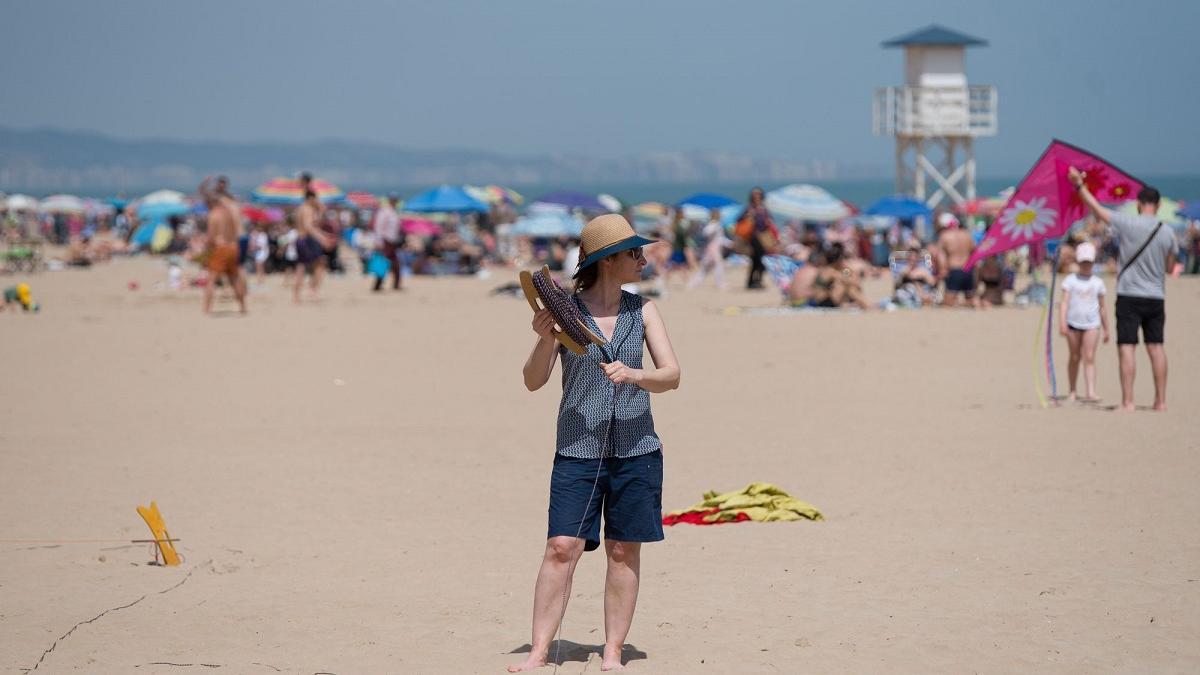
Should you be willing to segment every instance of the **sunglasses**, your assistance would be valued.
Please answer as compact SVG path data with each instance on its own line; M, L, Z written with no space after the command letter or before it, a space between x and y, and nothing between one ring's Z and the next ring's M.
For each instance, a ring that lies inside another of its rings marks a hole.
M635 260L644 260L645 258L644 254L641 248L628 249L630 256Z

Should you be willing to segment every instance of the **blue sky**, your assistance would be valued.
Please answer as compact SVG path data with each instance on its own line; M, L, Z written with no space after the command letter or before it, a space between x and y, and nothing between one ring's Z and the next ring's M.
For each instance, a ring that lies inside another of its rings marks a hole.
M6 2L7 33L0 47L0 125L100 131L117 137L233 140L363 139L421 148L472 148L518 154L573 152L618 155L648 151L717 150L765 156L823 159L891 171L892 142L870 135L872 89L902 81L902 51L880 48L880 42L933 22L987 39L991 45L968 51L969 81L999 87L1000 135L978 143L980 175L1019 174L1054 136L1093 150L1135 173L1200 173L1200 146L1195 121L1200 110L1200 61L1194 33L1200 21L1199 2L1016 1L998 2L823 2L808 1L570 2L550 0L402 2L210 1L123 0L119 2Z

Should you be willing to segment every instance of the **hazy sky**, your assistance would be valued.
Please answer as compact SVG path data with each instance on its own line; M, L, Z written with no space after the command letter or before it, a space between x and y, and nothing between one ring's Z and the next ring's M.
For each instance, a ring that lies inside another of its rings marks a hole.
M999 87L1000 135L978 143L981 176L1024 171L1052 136L1080 144L1137 173L1200 172L1200 46L1200 1L1140 2L1094 0L976 1L627 1L509 0L393 2L90 0L5 1L0 52L0 125L100 131L117 137L234 140L362 139L423 148L473 148L520 154L583 152L610 155L659 150L723 150L764 156L830 159L891 171L892 140L871 136L871 98L874 87L902 83L902 50L880 48L880 42L933 22L989 40L989 46L968 49L968 80Z

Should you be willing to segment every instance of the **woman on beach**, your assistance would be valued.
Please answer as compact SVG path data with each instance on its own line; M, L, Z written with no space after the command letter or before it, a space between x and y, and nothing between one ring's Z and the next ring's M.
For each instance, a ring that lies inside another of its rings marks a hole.
M763 259L767 252L763 239L771 239L778 240L778 231L765 205L765 194L761 187L755 187L750 191L747 207L738 218L739 222L748 219L750 227L749 235L746 240L750 248L751 265L747 279L746 289L763 289L762 277L765 267Z
M623 216L611 214L592 219L583 230L579 265L575 275L573 299L590 329L608 341L603 347L588 343L586 355L577 355L560 346L553 337L554 318L547 309L536 313L531 325L538 338L523 368L524 385L533 392L549 381L556 359L562 362L563 388L557 423L557 450L551 476L547 541L534 592L532 646L527 660L509 667L511 673L546 665L550 647L564 614L575 566L585 550L594 550L600 545L600 520L603 513L607 567L604 608L605 639L601 670L621 669L621 652L633 618L639 585L641 543L663 540L661 501L663 473L662 445L654 429L648 394L677 389L681 372L663 321L654 303L621 289L622 284L637 282L646 263L641 247L653 242L637 235ZM643 344L648 347L654 367L642 367Z

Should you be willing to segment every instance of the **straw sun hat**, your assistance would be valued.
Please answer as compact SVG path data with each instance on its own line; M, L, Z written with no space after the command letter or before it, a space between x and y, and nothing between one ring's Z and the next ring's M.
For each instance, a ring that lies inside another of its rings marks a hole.
M619 214L606 214L593 219L584 226L581 236L581 251L587 255L579 264L573 276L578 276L579 272L610 255L634 248L639 248L655 241L637 235L627 220Z

